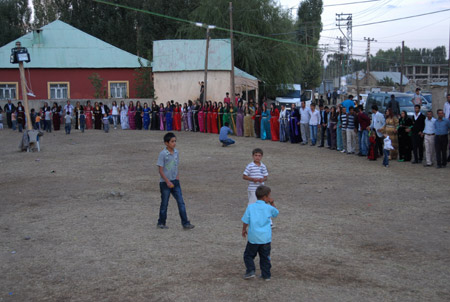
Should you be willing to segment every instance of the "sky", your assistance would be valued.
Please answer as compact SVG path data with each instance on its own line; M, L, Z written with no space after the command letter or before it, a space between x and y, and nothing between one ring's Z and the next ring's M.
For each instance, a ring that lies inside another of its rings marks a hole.
M368 43L363 38L368 37L376 39L371 43L371 54L373 55L380 49L384 50L401 46L401 42L405 40L405 45L411 48L432 48L445 45L447 50L449 45L450 11L435 14L380 24L353 28L353 55L365 55ZM354 25L398 18L446 9L450 9L450 0L380 0L372 2L348 5L328 6L329 5L365 1L363 0L324 0L324 10L322 16L323 29L321 36L320 44L328 44L328 49L338 49L336 36L342 36L335 22L337 13L352 14ZM283 8L291 8L293 16L296 17L298 6L301 0L277 0Z

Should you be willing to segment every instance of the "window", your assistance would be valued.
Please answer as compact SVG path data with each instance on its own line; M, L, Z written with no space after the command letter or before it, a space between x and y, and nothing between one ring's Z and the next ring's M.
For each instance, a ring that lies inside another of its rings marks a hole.
M0 99L17 99L17 91L18 83L16 82L12 82L4 83L0 82Z
M108 94L109 98L127 98L129 95L129 82L127 81L108 81Z
M48 93L49 99L69 99L70 97L70 86L69 82L49 82L48 85Z

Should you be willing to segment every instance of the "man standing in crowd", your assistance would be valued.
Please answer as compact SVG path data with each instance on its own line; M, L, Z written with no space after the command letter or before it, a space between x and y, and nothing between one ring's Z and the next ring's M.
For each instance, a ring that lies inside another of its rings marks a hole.
M447 155L448 136L450 129L450 119L444 118L444 111L441 109L437 110L438 118L435 122L435 146L436 154L437 168L442 168L446 167L447 163L446 159Z
M337 89L335 88L332 94L333 104L334 105L338 104L337 103L338 95Z
M450 121L450 94L447 94L447 101L444 105L444 109L443 111L444 115L444 119L449 119ZM449 155L447 159L447 162L450 162L450 144L449 146Z
M411 134L413 150L414 159L411 164L417 164L422 162L423 158L423 132L425 125L425 119L424 115L420 111L420 105L415 105L414 108L415 112L413 116L413 126L411 130Z
M370 119L368 115L364 112L362 104L358 107L359 111L359 112L357 116L358 130L359 151L358 155L361 156L367 156L368 152L368 131L367 129L370 125Z
M346 107L342 106L341 109L341 131L343 147L342 153L346 153L348 152L347 147L347 121L348 123L347 116L347 111Z
M305 101L301 101L300 116L300 124L302 139L302 145L307 145L309 140L309 123L311 116L310 109L306 108Z
M74 109L73 105L70 104L70 100L68 100L66 105L64 106L64 110L65 116L68 112L70 116L71 115L72 115Z
M419 105L419 106L422 105L422 99L421 90L420 88L416 88L415 93L415 94L412 100L411 100L414 106Z
M328 121L328 106L325 106L325 110L323 109L323 105L321 105L319 106L320 110L320 125L319 123L321 137L320 140L320 145L317 147L324 147L324 140L327 129ZM327 134L327 141L329 139Z
M383 115L378 110L378 106L374 104L371 108L372 108L372 121L371 125L367 128L367 130L371 130L376 132L376 136L375 157L379 157L383 155L383 142L384 136L382 132L379 130L384 127L385 123L385 119Z
M394 116L398 117L400 114L400 109L399 102L395 99L395 95L391 95L391 98L388 104L388 109L391 109L394 115Z
M426 162L426 166L431 167L433 164L433 159L435 152L434 153L435 137L435 123L436 119L432 116L432 111L428 111L427 113L427 117L425 120L425 126L423 132L424 136L425 148Z
M11 100L8 100L8 102L4 107L4 111L6 112L7 118L7 124L9 129L13 128L12 127L12 121L11 117L12 113L16 111L16 107L11 102Z
M328 90L327 95L328 106L329 105L331 105L331 102L332 94L330 90Z
M346 99L343 103L342 101L342 106L346 108L346 112L349 113L350 111L350 107L354 107L355 105L353 99L353 95L349 95L347 101Z
M356 138L357 127L356 129L356 121L357 119L356 114L354 111L354 107L350 107L349 113L347 115L347 130L346 128L347 134L346 132L347 140L347 153L350 154L354 154L355 152Z

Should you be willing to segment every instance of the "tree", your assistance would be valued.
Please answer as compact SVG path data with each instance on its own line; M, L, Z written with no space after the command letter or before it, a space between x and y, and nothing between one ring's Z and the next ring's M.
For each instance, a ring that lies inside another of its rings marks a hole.
M154 96L154 87L152 77L152 69L150 64L145 66L139 58L139 62L141 66L140 68L135 69L136 91L137 97L140 98L153 98Z
M87 78L90 80L92 85L94 89L94 98L98 99L107 97L107 94L106 89L103 84L103 80L98 73L93 73Z
M383 86L395 86L395 84L391 77L385 76L382 80L378 81L378 85Z
M24 34L30 27L31 11L28 5L28 0L0 0L0 47L18 38Z

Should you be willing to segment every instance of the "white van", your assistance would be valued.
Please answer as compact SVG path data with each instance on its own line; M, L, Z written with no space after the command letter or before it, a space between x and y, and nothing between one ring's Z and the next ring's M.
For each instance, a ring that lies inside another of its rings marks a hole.
M298 108L300 106L301 98L301 85L299 84L287 84L285 85L280 85L278 90L279 90L275 100L275 104L277 107L283 104L287 108L291 109L291 104L295 104Z

